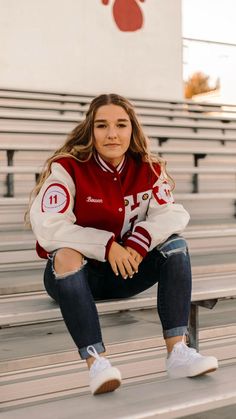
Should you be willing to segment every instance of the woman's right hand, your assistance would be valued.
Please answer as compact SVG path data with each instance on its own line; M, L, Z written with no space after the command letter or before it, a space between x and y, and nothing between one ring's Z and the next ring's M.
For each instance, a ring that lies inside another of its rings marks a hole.
M138 272L138 265L139 265L132 255L123 247L121 245L114 241L111 246L108 255L108 260L114 273L117 275L121 274L124 279L127 279L128 275L130 278L134 275L133 274Z

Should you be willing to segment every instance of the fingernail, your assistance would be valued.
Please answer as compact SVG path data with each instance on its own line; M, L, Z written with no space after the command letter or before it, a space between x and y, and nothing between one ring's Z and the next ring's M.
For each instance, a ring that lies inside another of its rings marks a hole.
M124 279L127 279L128 276L124 276Z
M120 274L117 272L114 274L117 276Z
M133 278L133 274L132 276L129 276L129 278Z

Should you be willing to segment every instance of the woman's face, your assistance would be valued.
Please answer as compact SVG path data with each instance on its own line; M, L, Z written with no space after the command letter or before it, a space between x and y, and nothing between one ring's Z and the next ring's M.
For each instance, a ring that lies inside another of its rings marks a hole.
M120 106L110 104L99 107L95 115L94 122L94 145L96 150L103 159L114 166L118 166L129 147L132 133L132 127L130 119L125 110Z

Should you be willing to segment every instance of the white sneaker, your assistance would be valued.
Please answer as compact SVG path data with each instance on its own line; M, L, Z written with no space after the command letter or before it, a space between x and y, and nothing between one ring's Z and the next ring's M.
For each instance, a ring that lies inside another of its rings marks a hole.
M166 361L166 367L168 375L172 378L189 377L193 377L201 375L215 371L218 367L218 362L216 358L212 356L203 356L194 349L188 347L183 341L175 344L171 353Z
M108 359L99 356L96 350L93 346L88 346L87 349L88 353L96 359L92 365L89 372L90 384L90 388L93 395L109 392L116 390L121 384L121 375L120 371L116 368L112 366Z

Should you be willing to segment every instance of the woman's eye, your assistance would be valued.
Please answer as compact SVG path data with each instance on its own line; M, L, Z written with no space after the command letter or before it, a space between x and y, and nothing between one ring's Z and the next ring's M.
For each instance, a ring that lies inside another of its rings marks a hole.
M104 124L98 124L98 126L97 124L95 128L104 128L107 126Z
M120 128L123 128L127 126L124 124L118 124L119 129Z

